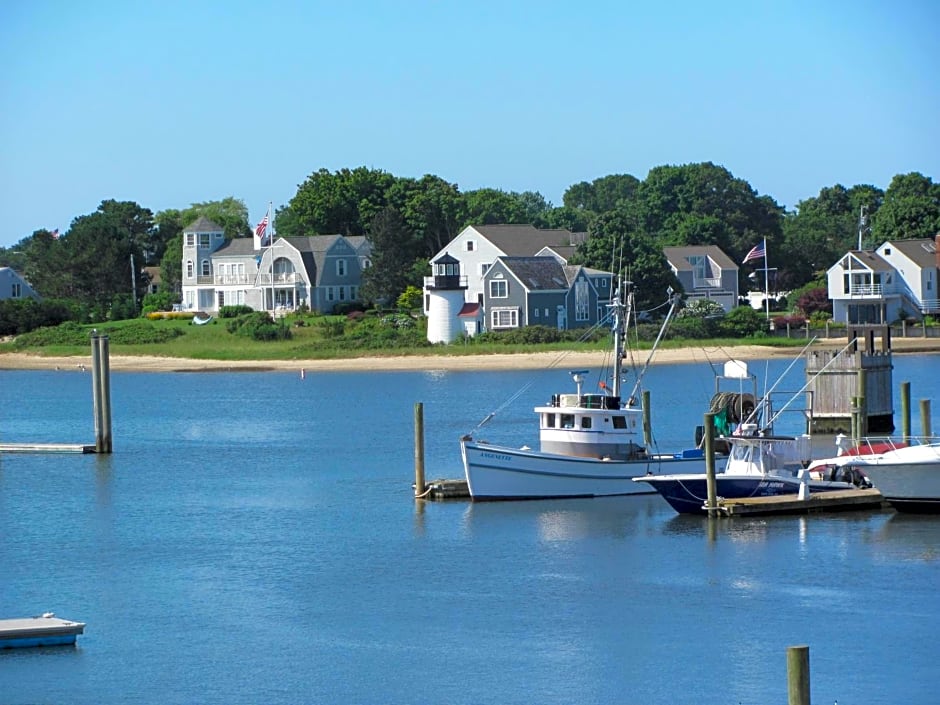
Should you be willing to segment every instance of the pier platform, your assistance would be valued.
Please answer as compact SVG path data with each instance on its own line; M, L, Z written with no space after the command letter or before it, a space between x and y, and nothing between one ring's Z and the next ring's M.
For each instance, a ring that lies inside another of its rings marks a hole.
M54 443L50 444L30 443L4 443L0 442L0 452L11 453L74 453L87 454L96 452L96 446L93 444L66 444Z
M0 620L0 649L75 644L77 635L84 633L85 623L66 620L58 618L52 613L46 613L40 616Z
M797 494L780 496L758 497L730 500L718 500L718 512L725 516L753 516L783 514L802 514L869 509L879 509L885 506L885 500L877 489L859 489L838 491L812 493L808 499L800 499Z

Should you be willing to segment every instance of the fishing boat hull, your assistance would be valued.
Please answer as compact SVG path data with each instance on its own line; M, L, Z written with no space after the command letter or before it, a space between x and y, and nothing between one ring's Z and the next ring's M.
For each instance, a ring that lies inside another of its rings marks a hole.
M890 504L899 512L940 514L940 444L900 448L877 456L866 457L860 456L852 461L858 465Z
M674 471L693 473L705 471L705 460L701 453L689 453L691 457L675 456L653 456L635 460L619 461L561 455L494 445L466 439L461 441L461 452L467 481L472 501L566 498L581 498L653 493L649 487L636 483L633 479L651 473Z
M707 514L704 508L707 498L707 477L703 474L683 474L681 475L645 476L636 479L637 484L645 484L656 490L679 514ZM728 500L747 498L798 494L801 482L797 477L790 478L786 477L743 475L730 475L718 473L716 477L716 497ZM854 484L837 481L810 481L809 486L810 492L856 489Z

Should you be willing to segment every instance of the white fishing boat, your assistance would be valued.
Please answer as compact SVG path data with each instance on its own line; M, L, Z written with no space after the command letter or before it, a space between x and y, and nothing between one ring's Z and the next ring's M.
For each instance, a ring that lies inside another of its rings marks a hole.
M655 344L643 370L638 375L633 391L625 401L621 396L621 386L626 322L632 313L632 292L623 295L617 290L609 307L611 312L613 349L610 385L603 384L604 394L583 394L582 383L587 371L571 372L576 393L554 394L549 403L534 408L539 426L539 449L492 444L469 435L460 439L461 453L471 497L474 501L590 497L648 493L648 487L632 482L636 477L667 472L704 472L704 455L700 448L692 448L673 453L655 453L644 442L644 411L635 406L640 383L656 348ZM671 294L671 305L656 342L658 344L678 304L678 297Z
M836 457L816 461L810 465L810 470L821 475L856 472L864 474L888 502L898 511L910 513L940 513L940 438L914 438L904 441L890 438L872 437L866 438L851 448L846 447L845 438L840 437L840 454Z

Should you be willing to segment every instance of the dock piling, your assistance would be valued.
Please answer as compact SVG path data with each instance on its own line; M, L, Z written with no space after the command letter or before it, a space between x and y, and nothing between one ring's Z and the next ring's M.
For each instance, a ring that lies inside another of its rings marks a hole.
M902 441L909 444L911 436L911 417L910 394L910 382L906 381L901 383L900 388L900 393Z
M921 436L926 439L932 438L931 413L931 401L928 399L922 399L920 403L921 429Z
M424 459L424 432L423 409L423 403L417 401L414 406L415 442L414 454L415 466L415 497L423 496L426 489Z
M805 645L787 647L788 700L788 705L810 705L810 682L809 659L809 647Z
M706 470L707 496L707 506L708 516L713 519L718 514L715 469L714 436L714 412L708 412L704 414L704 446Z
M93 408L95 428L95 447L96 453L113 453L111 422L110 383L109 340L108 335L99 335L96 330L91 337L92 361Z

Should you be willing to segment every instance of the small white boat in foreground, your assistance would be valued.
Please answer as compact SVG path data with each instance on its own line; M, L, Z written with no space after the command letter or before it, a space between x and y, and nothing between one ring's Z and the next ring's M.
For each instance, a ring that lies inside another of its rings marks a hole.
M633 482L633 478L661 472L704 472L704 455L700 449L693 448L672 454L652 453L643 444L643 411L635 406L636 388L626 403L621 398L621 382L625 325L632 309L632 294L623 300L618 290L611 301L613 344L611 385L602 384L605 394L582 394L582 381L587 371L572 372L577 393L553 395L548 404L533 408L539 422L539 450L490 444L467 435L460 439L461 454L472 500L499 500L592 497L647 493L649 488ZM673 296L672 305L660 332L660 338L674 312L679 299Z
M857 472L864 473L887 501L898 511L912 513L940 513L940 439L912 439L908 442L902 442L888 438L865 438L855 449L845 450L837 457L816 461L810 465L810 471L823 473L846 472Z

